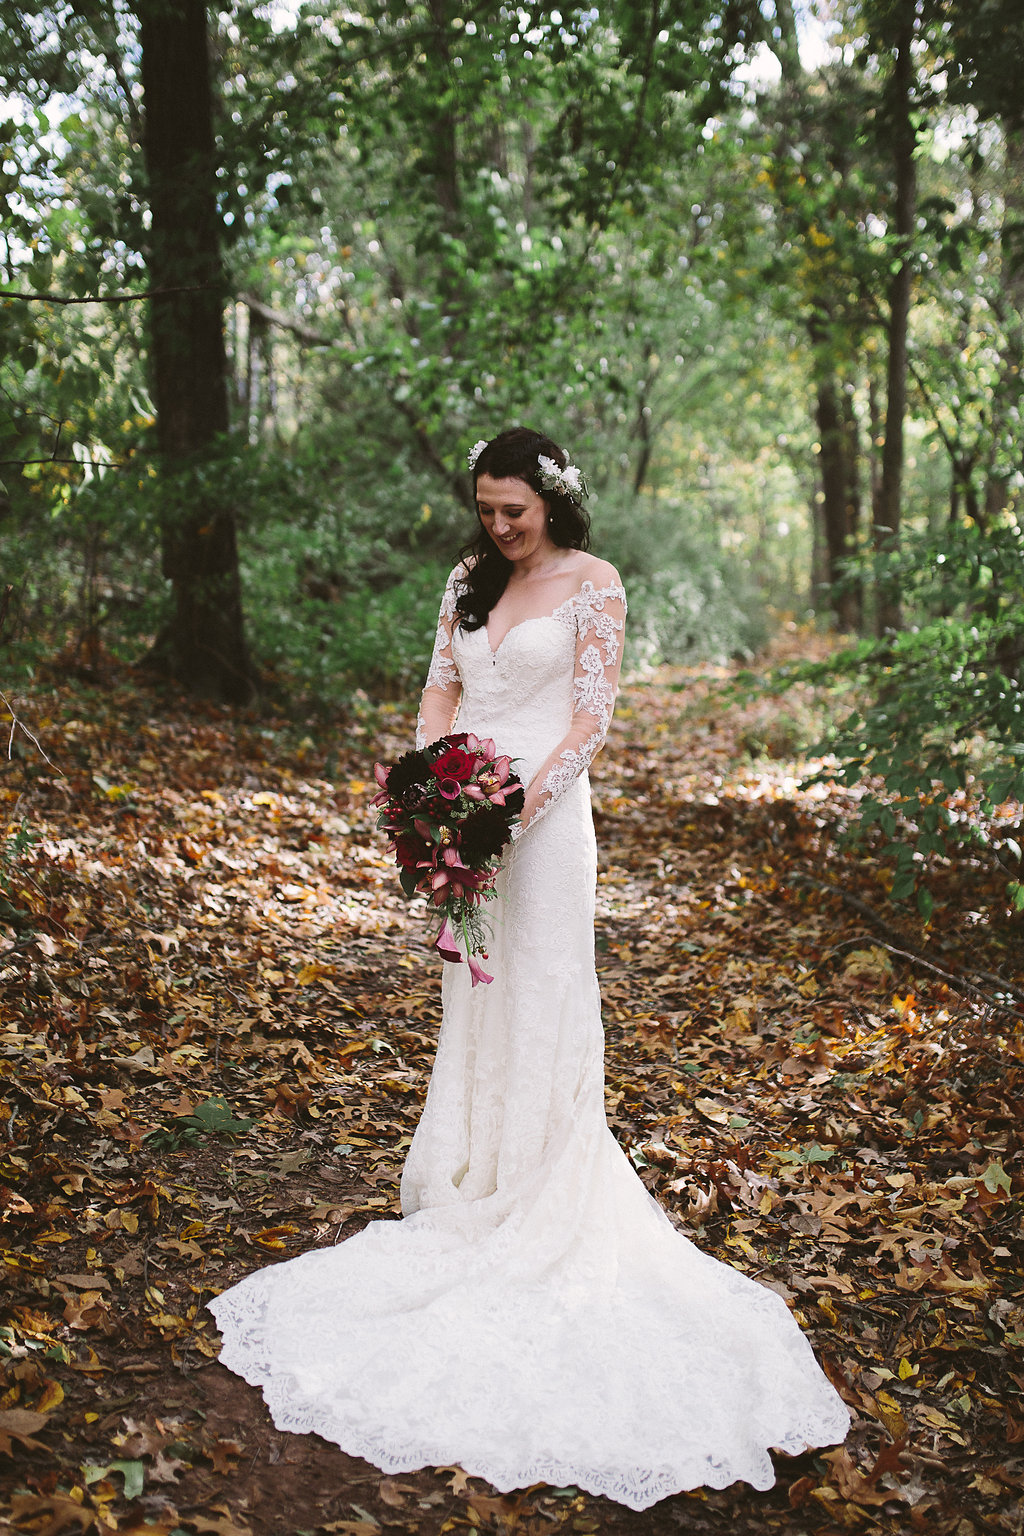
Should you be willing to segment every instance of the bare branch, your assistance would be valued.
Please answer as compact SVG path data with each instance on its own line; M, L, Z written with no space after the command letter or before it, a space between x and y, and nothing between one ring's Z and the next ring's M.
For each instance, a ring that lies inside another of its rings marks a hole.
M123 304L177 294L203 292L219 285L212 283L173 286L145 290L138 293L128 293L105 295L70 296L54 294L41 294L0 288L0 299L16 299L28 302L38 302L67 306L89 304Z
M13 750L13 742L18 728L31 741L46 763L63 777L63 771L59 769L48 756L37 738L17 715L13 705L6 695L0 689L0 700L6 708L11 717L11 726L7 750L7 757L8 761L12 760Z
M305 345L329 348L337 347L339 343L337 339L322 334L305 325L301 320L290 316L267 305L252 295L246 294L240 296L240 300L251 312L269 324L292 333Z
M81 459L73 457L62 457L48 456L44 458L0 460L0 469L32 465L51 464L63 464L87 466L103 468L123 468L132 467L130 460L116 461L85 459Z

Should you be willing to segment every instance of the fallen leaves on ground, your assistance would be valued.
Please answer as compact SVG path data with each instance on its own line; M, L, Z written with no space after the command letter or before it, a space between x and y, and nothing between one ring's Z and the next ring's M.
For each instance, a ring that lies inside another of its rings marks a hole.
M423 1101L438 1024L440 963L424 951L420 912L402 899L369 805L373 757L397 754L410 734L407 711L370 706L329 727L187 705L130 686L57 688L22 704L56 769L27 748L0 775L0 1175L4 1316L0 1336L0 1483L15 1532L308 1533L577 1532L1019 1532L1024 1518L1024 1287L1021 1239L1021 933L986 868L965 858L939 869L931 925L887 905L885 865L841 843L854 793L800 786L800 765L742 751L773 734L696 674L665 675L627 689L593 781L601 854L597 944L608 1037L608 1118L641 1176L685 1233L785 1297L855 1415L846 1445L781 1463L775 1490L694 1490L639 1516L573 1489L534 1488L503 1497L455 1467L389 1477L314 1438L275 1432L257 1395L215 1364L218 1338L205 1301L253 1267L349 1236L368 1220L397 1213L397 1176Z

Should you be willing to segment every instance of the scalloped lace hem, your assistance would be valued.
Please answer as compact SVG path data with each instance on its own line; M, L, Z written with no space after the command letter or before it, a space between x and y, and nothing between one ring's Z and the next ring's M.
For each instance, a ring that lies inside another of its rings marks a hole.
M261 1326L262 1304L252 1278L209 1304L223 1335L221 1363L261 1391L276 1428L293 1434L314 1433L393 1476L427 1467L457 1465L504 1493L544 1483L556 1487L574 1486L640 1511L674 1494L700 1487L720 1489L740 1480L761 1492L774 1486L775 1474L769 1449L791 1456L844 1439L850 1423L847 1409L814 1365L816 1381L804 1383L810 1402L778 1401L752 1409L748 1423L737 1413L736 1445L709 1450L688 1444L683 1433L674 1436L652 1430L642 1453L615 1455L614 1413L603 1412L592 1439L606 1448L598 1459L511 1449L508 1435L494 1434L494 1447L474 1447L466 1442L481 1437L477 1423L438 1425L421 1434L405 1433L398 1423L385 1429L367 1427L385 1411L370 1389L367 1402L353 1401L344 1409L323 1401L309 1403L284 1364L272 1360L274 1351ZM704 1418L699 1406L692 1409L698 1435ZM636 1425L624 1426L624 1438L636 1440Z

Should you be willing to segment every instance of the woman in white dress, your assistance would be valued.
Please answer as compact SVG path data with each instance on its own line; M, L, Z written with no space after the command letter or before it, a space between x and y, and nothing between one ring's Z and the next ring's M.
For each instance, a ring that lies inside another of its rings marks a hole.
M607 1127L603 1099L603 1040L593 942L596 854L586 769L608 732L627 611L616 570L589 553L582 477L554 441L518 428L472 450L479 537L448 581L418 723L418 745L457 729L493 739L513 759L527 791L520 826L489 908L488 985L473 987L466 965L444 966L442 1026L427 1101L402 1174L402 1221L378 1221L346 1242L252 1274L210 1304L224 1337L221 1360L262 1391L278 1429L315 1432L392 1473L455 1463L503 1491L539 1483L576 1485L639 1509L679 1490L743 1480L761 1490L775 1482L769 1447L791 1454L843 1439L850 1417L781 1299L679 1235L646 1190Z

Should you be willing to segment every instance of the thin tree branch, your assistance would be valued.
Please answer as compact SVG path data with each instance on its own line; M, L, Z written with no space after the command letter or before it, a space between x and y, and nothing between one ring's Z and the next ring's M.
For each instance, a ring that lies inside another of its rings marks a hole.
M130 460L116 461L85 459L70 457L49 456L44 458L0 460L0 469L47 464L64 464L96 467L103 468L123 468L132 467Z
M337 338L330 337L314 330L303 322L267 305L253 295L242 294L239 301L268 324L292 333L305 345L328 348L335 348L340 344Z
M843 949L857 944L872 943L894 956L923 967L944 980L956 990L974 995L992 1008L1010 1012L1005 1003L998 1000L966 977L950 972L927 958L918 949L898 947L885 938L868 935L861 935L854 938L842 940L830 953L834 955ZM795 883L811 885L820 890L836 896L845 904L865 917L878 929L888 933L892 933L892 921L886 919L866 902L839 886L823 880L805 871L797 871L793 877ZM1006 994L1024 1004L1024 993L1011 982L987 973L985 979L997 982Z
M63 776L63 771L56 766L48 756L35 735L27 727L17 714L12 704L4 692L0 689L0 700L8 711L11 717L10 733L7 748L7 759L11 762L13 754L13 742L18 728L31 741L46 763L58 773Z
M13 299L67 306L90 304L116 304L131 303L149 299L177 294L209 291L218 285L211 282L150 289L137 293L77 296L32 293L18 290L0 289L0 299Z

